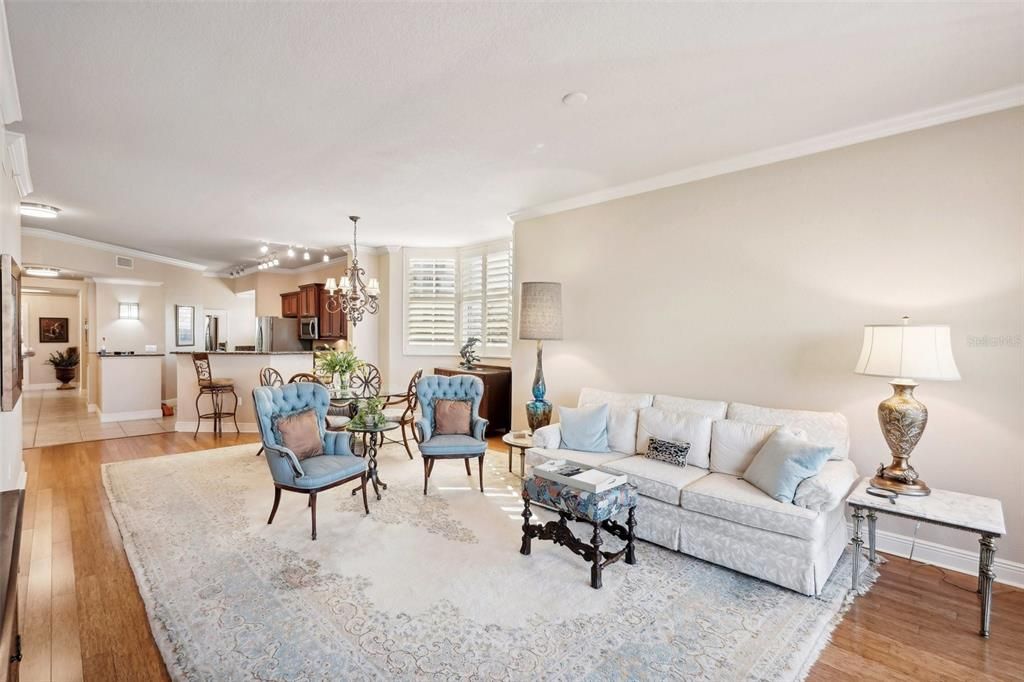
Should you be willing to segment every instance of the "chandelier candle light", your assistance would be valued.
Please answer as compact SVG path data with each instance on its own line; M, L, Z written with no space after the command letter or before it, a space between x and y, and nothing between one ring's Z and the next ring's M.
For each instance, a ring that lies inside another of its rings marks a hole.
M550 402L545 400L546 386L543 373L542 358L544 340L562 340L562 330L561 283L551 282L522 282L519 324L519 338L523 340L537 340L537 364L532 388L533 400L526 405L529 428L534 431L550 423L552 407Z
M910 464L910 455L920 439L927 424L928 415L927 408L914 397L913 390L918 385L915 379L954 381L961 379L951 349L950 328L946 325L909 325L909 317L904 317L902 325L865 325L862 351L854 372L865 375L891 377L893 395L878 405L878 418L885 439L891 451L892 460L889 465L881 465L871 481L871 486L899 494L923 496L930 494L929 488Z
M360 216L348 216L353 225L352 258L348 267L339 282L332 277L328 278L324 288L328 295L326 307L331 314L342 310L354 326L363 319L365 313L376 314L379 309L380 284L378 278L370 278L365 282L366 272L359 264L357 249L357 223Z

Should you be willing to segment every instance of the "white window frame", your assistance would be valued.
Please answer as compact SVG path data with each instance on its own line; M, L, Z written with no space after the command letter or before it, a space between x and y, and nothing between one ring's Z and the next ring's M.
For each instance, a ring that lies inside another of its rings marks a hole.
M464 334L463 325L462 259L467 256L482 255L485 263L484 276L486 281L486 255L498 246L507 246L511 255L512 251L511 239L502 239L460 248L403 248L402 291L403 295L402 318L402 331L403 353L408 356L458 356ZM454 258L456 287L455 302L455 345L442 344L430 346L410 346L408 337L409 303L409 261L414 258ZM486 339L481 339L478 351L481 358L510 359L515 324L514 295L514 276L510 288L510 305L512 309L512 319L510 319L510 336L508 348L495 351L487 347ZM484 305L486 310L486 296L484 296ZM514 273L514 261L512 263Z

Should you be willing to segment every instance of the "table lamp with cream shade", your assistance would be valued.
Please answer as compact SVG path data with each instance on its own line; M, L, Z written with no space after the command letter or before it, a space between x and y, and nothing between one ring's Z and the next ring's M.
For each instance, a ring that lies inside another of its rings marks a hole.
M959 380L960 376L952 354L949 325L910 325L908 317L904 317L901 325L865 325L862 351L854 372L865 375L890 377L893 395L878 405L878 417L885 439L891 450L892 462L887 466L881 465L870 483L874 487L904 495L928 495L930 490L909 462L911 453L919 441L927 424L927 408L913 396L918 379L952 381Z
M544 340L562 340L562 330L561 283L553 282L523 282L521 290L519 324L519 338L525 340L537 340L537 361L532 390L534 400L526 404L529 427L533 432L550 423L552 407L550 402L545 400L546 386L543 373L542 356Z

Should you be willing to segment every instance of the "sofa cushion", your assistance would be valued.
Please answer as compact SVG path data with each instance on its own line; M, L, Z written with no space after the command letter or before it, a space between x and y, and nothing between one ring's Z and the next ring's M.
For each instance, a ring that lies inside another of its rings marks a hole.
M635 486L641 494L677 506L680 501L680 494L684 488L708 474L707 470L690 466L683 467L652 459L642 455L638 455L610 462L602 466L602 470L627 475L629 482Z
M802 481L818 474L831 454L832 447L808 442L798 437L787 429L778 429L770 436L765 444L759 451L743 475L744 480L748 481L781 503L792 504L797 488Z
M608 404L577 408L559 407L560 431L561 437L560 448L590 452L609 452L608 435Z
M555 459L561 459L585 466L605 469L604 465L631 456L620 452L595 453L556 448L539 448L535 447L527 450L526 455L526 465L531 466Z
M717 473L724 473L741 477L753 459L769 438L779 427L778 425L756 424L728 419L715 421L712 427L712 433L710 459L710 471ZM795 432L800 438L805 438L804 432Z
M608 444L611 450L634 455L637 429L637 419L639 410L652 404L653 398L652 394L641 394L619 393L590 388L582 388L578 400L579 407L605 404L609 406L608 427Z
M730 403L728 409L728 419L760 424L772 424L783 425L795 430L801 430L806 433L807 441L834 447L829 459L838 460L847 458L849 453L849 429L847 419L841 413L769 408L740 403Z
M653 407L674 412L685 412L699 414L716 419L726 419L727 403L723 401L693 399L659 394L654 396Z
M711 473L683 489L679 498L682 508L741 524L808 540L816 540L824 531L826 513L814 511L791 504L779 503L748 482L727 474Z
M709 417L699 414L668 411L653 407L641 409L636 436L635 452L642 454L647 452L650 437L677 442L686 442L691 445L687 458L687 465L708 469L709 461L713 420Z

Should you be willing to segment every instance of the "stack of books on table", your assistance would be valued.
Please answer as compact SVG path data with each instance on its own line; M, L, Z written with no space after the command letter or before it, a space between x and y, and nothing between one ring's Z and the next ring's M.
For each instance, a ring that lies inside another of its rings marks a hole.
M627 483L627 476L605 472L562 460L552 460L533 467L533 472L536 476L588 492L599 493Z

